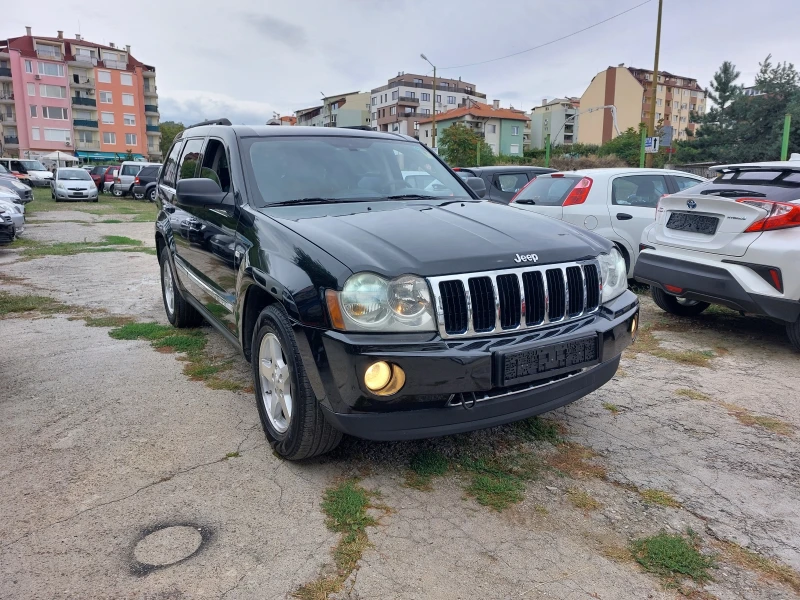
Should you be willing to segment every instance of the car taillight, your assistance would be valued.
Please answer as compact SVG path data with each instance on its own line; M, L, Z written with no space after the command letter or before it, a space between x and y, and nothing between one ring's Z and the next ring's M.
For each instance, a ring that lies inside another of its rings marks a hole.
M518 197L523 193L525 189L534 182L536 178L532 179L527 183L514 195L510 201L510 203L514 203L517 198Z
M136 176L134 180L134 184L137 185L141 184L140 183L140 180L138 176Z
M564 201L562 206L568 206L581 204L585 202L587 198L593 183L592 179L588 177L583 177L572 190Z
M119 183L121 182L119 177L115 177L114 180L115 183Z
M737 202L763 209L768 213L767 216L752 223L744 232L758 232L796 227L800 227L800 205L759 199L755 198L739 198Z

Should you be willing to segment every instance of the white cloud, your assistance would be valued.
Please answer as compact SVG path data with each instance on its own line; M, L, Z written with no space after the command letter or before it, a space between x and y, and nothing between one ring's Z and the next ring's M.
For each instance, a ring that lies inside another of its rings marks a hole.
M269 103L237 99L225 94L196 90L160 92L159 107L162 121L179 121L188 124L210 119L227 118L234 124L262 125L273 116L274 106Z

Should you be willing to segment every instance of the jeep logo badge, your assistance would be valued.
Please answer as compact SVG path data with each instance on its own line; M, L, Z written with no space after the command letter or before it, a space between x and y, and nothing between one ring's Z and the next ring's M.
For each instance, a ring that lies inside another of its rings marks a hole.
M690 199L691 200L687 200L687 207L690 209L695 209L697 205L695 201Z
M516 254L515 257L514 262L518 263L529 262L534 262L534 263L538 261L538 254L530 254L524 255Z

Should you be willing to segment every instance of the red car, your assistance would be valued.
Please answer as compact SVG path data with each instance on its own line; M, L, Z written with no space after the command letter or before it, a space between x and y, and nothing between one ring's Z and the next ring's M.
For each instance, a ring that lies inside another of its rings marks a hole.
M102 176L102 183L98 183L98 188L100 193L108 192L110 193L114 183L114 179L118 172L121 165L110 165L112 166L107 166Z
M91 177L98 189L102 188L104 179L103 179L106 171L109 167L109 165L95 165L89 172Z

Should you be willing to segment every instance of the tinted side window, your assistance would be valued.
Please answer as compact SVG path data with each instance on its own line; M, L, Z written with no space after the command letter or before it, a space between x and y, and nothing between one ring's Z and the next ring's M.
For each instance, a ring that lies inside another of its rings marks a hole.
M618 177L612 182L612 203L615 205L649 207L655 208L661 196L668 194L665 177L661 175L634 175L636 176Z
M125 175L129 176L138 174L141 169L140 165L125 165L122 169L121 175Z
M513 193L519 191L524 185L528 183L528 178L526 174L522 173L511 173L507 174L503 174L495 176L495 186L502 191Z
M695 186L703 182L701 181L686 177L678 176L674 176L674 179L678 187L679 191L682 191Z
M178 158L182 145L182 140L174 144L164 164L161 181L163 184L174 188L176 183L177 163Z
M177 180L191 178L195 177L196 172L202 149L204 140L196 138L186 141L177 172L178 174Z
M199 177L213 179L219 184L222 191L228 193L231 189L231 180L229 163L227 151L223 141L212 138L209 140L204 154Z

